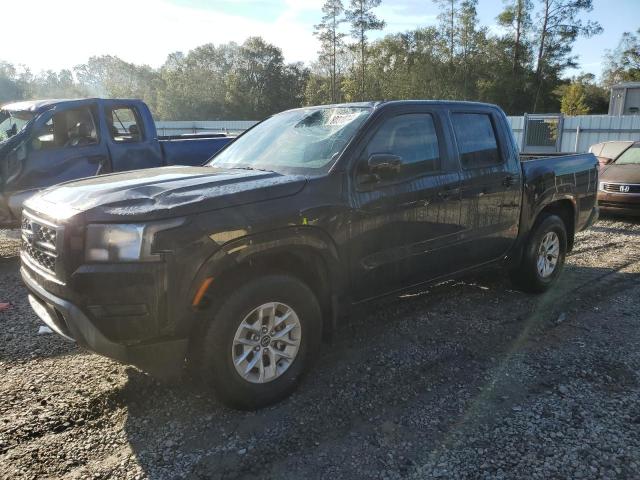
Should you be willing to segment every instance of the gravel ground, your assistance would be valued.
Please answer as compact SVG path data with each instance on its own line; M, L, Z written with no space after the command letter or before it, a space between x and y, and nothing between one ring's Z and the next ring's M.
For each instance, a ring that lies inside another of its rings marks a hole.
M17 251L19 247L19 230L6 230L0 229L0 260L17 255Z
M639 221L606 218L580 237L558 286L542 297L515 292L500 272L447 283L365 310L339 330L333 345L324 347L315 368L294 396L280 404L251 414L224 409L204 391L190 383L159 384L136 369L82 351L54 335L37 335L40 323L30 311L19 278L16 258L0 259L0 300L14 305L0 315L0 478L285 478L640 478L640 230ZM15 255L15 241L0 231L0 257Z

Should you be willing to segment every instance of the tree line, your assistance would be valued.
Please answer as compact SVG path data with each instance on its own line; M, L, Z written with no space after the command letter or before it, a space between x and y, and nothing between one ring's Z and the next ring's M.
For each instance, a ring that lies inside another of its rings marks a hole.
M142 98L150 107L157 118L173 120L261 119L273 113L298 106L366 100L422 98L474 100L500 104L508 114L561 111L567 114L606 113L608 104L608 86L621 81L640 80L640 31L624 33L617 49L607 52L604 59L605 70L600 81L588 73L569 79L562 77L568 69L578 67L573 49L576 39L601 34L602 28L597 22L583 19L592 9L592 0L504 0L504 7L496 20L498 28L482 25L478 18L478 0L433 0L439 11L437 24L371 40L372 33L384 29L386 23L376 12L382 0L350 0L346 6L342 0L326 0L322 8L322 16L313 33L321 45L316 60L307 65L285 62L281 49L258 37L248 38L244 43L206 44L187 52L171 53L160 68L133 64L111 55L92 57L85 63L71 69L33 73L28 69L0 61L0 103L19 99L93 96Z

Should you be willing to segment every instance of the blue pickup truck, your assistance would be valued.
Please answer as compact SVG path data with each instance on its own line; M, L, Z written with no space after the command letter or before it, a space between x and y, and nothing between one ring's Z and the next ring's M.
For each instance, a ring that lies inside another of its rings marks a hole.
M151 114L145 103L139 100L90 98L92 99L26 101L5 105L0 108L0 227L11 227L18 223L23 202L34 193L44 188L67 181L108 173L171 165L200 166L233 138L220 134L159 137Z

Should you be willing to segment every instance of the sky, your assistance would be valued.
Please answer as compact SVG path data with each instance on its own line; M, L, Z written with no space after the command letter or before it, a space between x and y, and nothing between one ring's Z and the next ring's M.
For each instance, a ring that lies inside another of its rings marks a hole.
M91 56L106 54L116 55L127 61L159 67L169 53L177 51L185 52L199 45L212 42L218 44L233 41L241 43L249 36L259 35L282 49L287 61L311 62L316 56L318 44L312 33L314 24L320 21L323 0L25 0L4 2L1 8L3 20L0 60L27 66L33 71L69 68L84 62ZM636 31L640 26L640 0L594 0L594 10L584 17L600 21L605 33L590 39L579 39L573 51L579 56L580 68L565 73L569 76L583 71L600 75L604 50L616 48L623 31ZM375 37L437 23L437 8L431 0L384 0L376 13L387 22L386 28ZM496 30L495 18L503 6L503 0L479 0L478 13L482 24Z

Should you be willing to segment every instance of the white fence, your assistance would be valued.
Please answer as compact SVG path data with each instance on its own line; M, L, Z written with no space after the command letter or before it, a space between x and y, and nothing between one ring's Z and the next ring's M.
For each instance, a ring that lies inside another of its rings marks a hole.
M599 115L568 117L557 115L548 115L549 118L558 119L558 131L552 133L560 137L553 137L556 144L546 151L573 152L586 152L591 145L604 141L615 140L640 140L640 116L617 116ZM254 125L257 121L160 121L155 123L160 136L204 133L209 132L221 132L235 134L242 132ZM508 117L520 149L525 151L525 122L526 116ZM535 145L529 146L530 150L536 150ZM546 116L537 115L538 119Z
M586 152L591 145L604 141L621 140L640 140L640 116L621 116L593 115L569 117L570 116L549 115L549 118L560 118L559 127L559 136L555 151L564 152ZM526 116L508 117L520 150L525 151L525 122ZM531 151L535 150L535 146L530 146Z
M254 125L257 121L156 121L156 127L159 135L163 136L204 133L210 132L238 133L247 129Z

